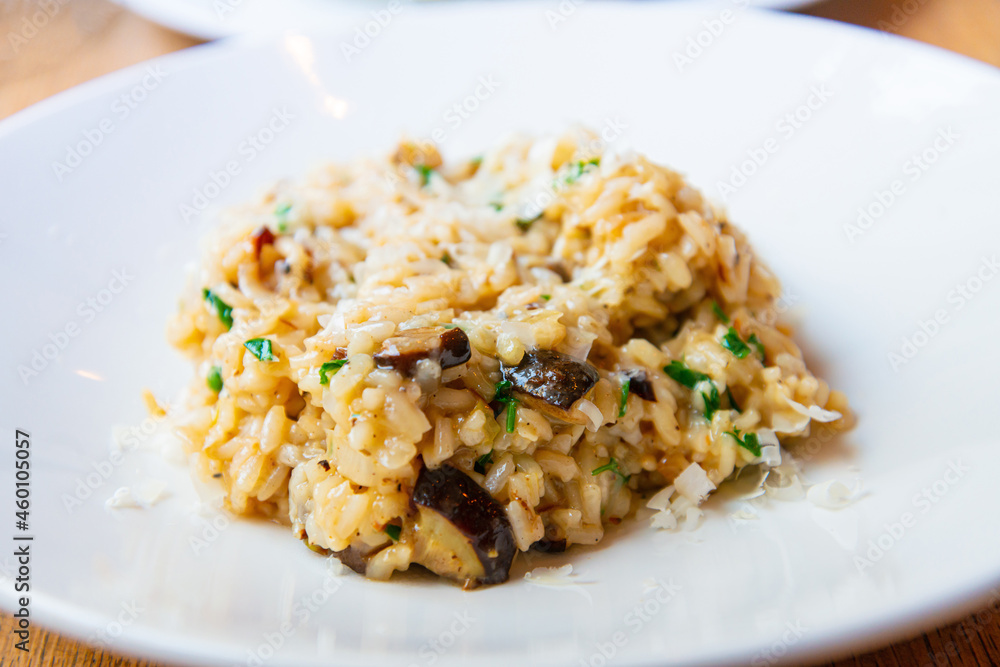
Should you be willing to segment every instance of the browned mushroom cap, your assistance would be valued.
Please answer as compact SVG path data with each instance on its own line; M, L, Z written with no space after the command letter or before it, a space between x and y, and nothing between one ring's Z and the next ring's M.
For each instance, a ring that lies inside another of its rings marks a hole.
M518 366L502 366L502 373L505 380L510 381L514 390L525 404L564 421L575 423L590 423L584 416L571 413L573 406L590 392L599 379L598 371L587 362L578 360L566 354L550 350L537 350L525 353Z
M465 582L466 586L477 584L493 584L506 582L516 549L512 529L503 507L486 491L460 470L448 465L432 470L425 467L418 477L411 499L419 513L413 528L414 552L413 560L442 576Z
M398 335L386 340L379 351L373 357L376 364L381 368L395 370L405 375L412 375L418 360L427 359L439 363L443 370L467 362L471 356L471 349L467 335L459 328L432 327L401 331Z
M629 379L629 392L638 396L644 400L652 402L657 401L652 384L648 378L647 372L642 369L632 369L624 372L625 377Z

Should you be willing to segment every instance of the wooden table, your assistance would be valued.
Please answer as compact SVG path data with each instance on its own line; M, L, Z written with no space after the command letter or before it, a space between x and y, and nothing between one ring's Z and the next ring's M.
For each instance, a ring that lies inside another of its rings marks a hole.
M16 53L7 36L0 46L0 119L59 91L95 77L147 59L197 44L198 40L162 28L103 0L71 0L27 43L18 43ZM888 29L897 34L946 48L1000 67L1000 0L830 0L810 6L804 13L870 27ZM971 615L957 623L868 654L841 661L837 665L891 666L1000 665L1000 598L991 606ZM23 666L163 667L159 664L94 650L83 643L36 628L32 637L33 649L29 656L12 648L13 618L0 613L0 665ZM0 0L0 37L15 30L19 33L22 17L37 10L36 3L19 0Z

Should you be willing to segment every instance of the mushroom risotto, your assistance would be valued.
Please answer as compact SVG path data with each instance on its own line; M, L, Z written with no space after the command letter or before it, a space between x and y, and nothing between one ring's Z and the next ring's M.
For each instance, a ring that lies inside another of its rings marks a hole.
M537 140L514 138L471 160L446 164L432 146L405 142L386 159L329 166L302 183L276 185L254 204L235 210L211 238L169 330L170 341L196 362L196 378L170 414L191 452L197 475L221 483L229 511L287 522L311 550L333 554L356 571L380 580L415 563L468 586L504 582L518 551L553 551L601 541L607 525L624 520L643 493L658 492L651 505L667 513L689 511L742 466L780 463L780 445L809 435L813 421L844 430L850 419L845 397L809 372L787 326L778 320L781 287L739 230L676 173L633 153L587 151L596 138L583 132Z

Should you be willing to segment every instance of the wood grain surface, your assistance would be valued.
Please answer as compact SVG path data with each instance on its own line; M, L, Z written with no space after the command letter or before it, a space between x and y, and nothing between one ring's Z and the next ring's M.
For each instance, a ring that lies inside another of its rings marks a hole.
M49 3L60 8L33 32L23 21L40 9L38 3L21 0L0 0L0 119L67 88L135 63L197 44L197 40L160 27L103 0L70 0L66 4ZM942 47L1000 67L1000 0L830 0L809 6L802 13L879 29ZM927 667L1000 665L1000 587L986 606L953 624L879 650L838 661L835 667ZM0 614L0 667L166 667L161 663L127 657L105 650L96 650L82 642L33 626L30 653L14 649L15 620L8 614Z

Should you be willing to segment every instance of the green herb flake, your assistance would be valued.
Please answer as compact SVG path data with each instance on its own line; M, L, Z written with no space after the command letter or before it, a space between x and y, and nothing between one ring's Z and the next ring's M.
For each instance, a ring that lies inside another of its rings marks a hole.
M221 322L225 325L227 329L231 329L233 324L232 313L233 308L216 295L211 289L204 288L202 292L205 300L214 311Z
M507 406L506 422L506 431L513 434L516 424L516 407L518 400L512 396L512 382L504 380L496 384L495 391L494 400Z
M494 210L500 212L503 208L503 202L494 200L489 203L489 204Z
M738 444L749 451L757 457L761 456L761 449L758 436L754 433L745 433L741 439L741 432L739 428L734 428L734 430L725 432L725 434L729 435L735 439Z
M275 207L274 214L278 221L277 228L280 233L286 232L288 227L288 215L291 210L292 206L290 203L285 203Z
M526 218L518 218L515 222L516 226L523 231L528 231L534 222L542 218L543 214L544 213L540 213L530 219Z
M322 385L328 385L329 383L330 376L335 375L344 365L348 363L348 359L335 359L328 362L324 362L319 369L320 383Z
M600 162L600 158L594 158L587 161L579 160L573 163L570 167L567 173L563 178L563 183L568 185L576 182L584 174L587 169L587 167L592 165L597 166Z
M488 453L476 459L474 466L474 472L485 475L487 470L487 466L492 465L493 461L492 457L493 451L492 448Z
M760 356L762 362L764 362L766 358L766 350L763 344L758 337L756 333L754 333L749 336L748 342L755 347Z
M263 362L269 362L276 361L277 357L272 354L272 343L269 339L261 338L249 339L244 343L244 347L254 355L259 360Z
M414 169L420 174L421 181L420 183L422 188L428 185L430 180L430 177L434 170L433 168L426 165L414 165Z
M451 266L452 262L452 258L448 252L446 251L442 257L441 260L445 265Z
M215 393L219 393L223 387L223 381L221 373L221 368L218 366L213 366L208 373L206 381L209 388Z
M543 300L548 301L552 298L550 294L542 294L541 297Z
M612 456L608 463L592 470L592 476L596 476L604 472L610 471L620 478L624 483L628 482L631 476L622 473L616 460Z
M742 413L742 409L741 408L733 396L729 387L727 385L726 391L726 395L732 408L736 410L737 412Z
M397 525L391 524L387 524L383 530L393 541L397 541L400 539L402 527Z
M743 359L747 357L751 351L749 346L742 340L734 327L730 327L722 341L722 345L739 359Z
M630 389L631 378L626 378L622 384L620 390L619 404L618 417L621 418L625 416L627 408L627 401Z
M718 304L716 301L712 301L711 306L714 313L719 320L726 324L730 324L730 319Z
M682 362L675 360L668 365L664 367L664 371L669 377L687 388L692 389L701 381L711 381L711 378L707 375L689 368Z
M721 406L721 399L717 388L714 383L711 383L711 387L709 393L701 392L701 393L705 406L705 416L708 421L711 421L715 412L719 410Z
M507 408L506 429L507 433L513 433L516 426L516 409L517 403L516 399L510 399L507 403Z

